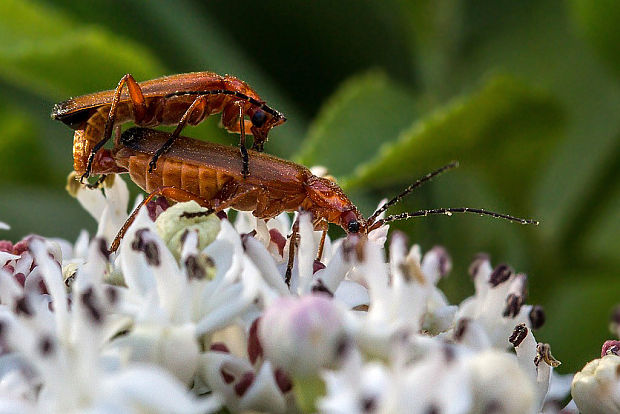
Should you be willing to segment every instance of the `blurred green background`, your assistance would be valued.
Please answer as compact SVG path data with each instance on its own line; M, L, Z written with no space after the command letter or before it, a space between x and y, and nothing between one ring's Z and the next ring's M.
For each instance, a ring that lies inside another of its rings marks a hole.
M620 301L620 28L620 2L613 0L590 1L510 0L464 1L455 0L225 1L41 1L3 0L0 4L0 187L0 219L13 227L1 237L16 240L31 232L75 240L80 228L94 229L94 222L64 190L66 175L71 169L72 130L48 117L53 103L77 95L113 88L124 73L132 73L138 82L168 74L206 70L236 75L250 83L271 105L285 113L290 121L273 130L265 150L309 165L326 165L367 215L383 197L389 197L421 175L456 158L462 166L415 193L393 212L435 207L474 206L541 220L539 228L472 216L435 217L397 224L426 250L438 243L447 246L456 263L452 276L440 283L453 301L460 300L474 290L465 270L476 252L489 251L494 263L507 262L530 277L530 302L541 303L547 310L548 324L537 334L537 340L551 343L554 355L563 361L562 373L577 369L600 353L600 345L608 337L607 316L613 304ZM219 117L212 117L204 125L184 131L187 136L232 143L237 139L218 128Z

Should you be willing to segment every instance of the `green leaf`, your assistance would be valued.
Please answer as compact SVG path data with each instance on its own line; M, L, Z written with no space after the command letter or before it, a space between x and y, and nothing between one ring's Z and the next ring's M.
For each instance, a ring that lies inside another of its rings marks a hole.
M544 88L560 101L566 113L566 130L559 143L553 149L553 154L537 167L536 177L532 182L531 200L536 216L545 222L540 228L546 246L558 246L575 236L574 229L583 226L583 212L592 211L603 200L589 197L590 189L599 185L598 180L609 167L608 158L616 149L618 138L618 114L620 110L620 86L613 74L594 56L588 45L578 39L567 15L567 9L554 0L509 3L509 8L485 8L484 3L470 2L469 16L488 16L485 20L477 22L477 34L471 41L473 46L463 54L449 81L456 85L469 85L493 67L508 73L516 73L530 84Z
M350 79L343 84L323 106L319 114L311 126L303 147L295 160L306 165L319 165L326 166L331 174L338 176L348 175L358 164L371 158L381 144L394 139L402 129L414 119L417 111L413 96L391 81L381 72L373 71Z
M109 80L116 80L129 71L138 79L148 79L165 73L164 67L146 50L134 43L95 26L83 25L51 9L30 1L14 0L5 0L0 3L0 75L10 82L18 84L25 88L54 100L65 98L76 93L86 93L93 90L110 89L116 85Z
M368 162L359 166L352 175L343 180L343 188L377 187L399 183L410 183L414 178L454 159L487 172L490 181L504 188L505 192L521 194L537 165L546 155L550 142L555 139L562 116L557 104L545 94L532 89L509 77L496 76L477 92L459 97L417 121L396 140L380 147L375 157ZM509 174L495 174L490 171L510 171Z
M620 75L620 32L618 28L620 25L620 3L616 0L599 0L595 1L587 0L572 0L570 3L572 14L583 34L600 54L615 71L617 75Z

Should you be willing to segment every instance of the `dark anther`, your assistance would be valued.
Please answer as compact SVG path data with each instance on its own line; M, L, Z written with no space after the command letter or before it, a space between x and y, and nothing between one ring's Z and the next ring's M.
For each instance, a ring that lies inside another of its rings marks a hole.
M257 109L254 113L251 118L251 121L254 126L259 128L262 127L267 119L266 113L260 109Z
M458 321L454 330L454 339L457 341L461 341L467 329L469 324L471 323L471 319L467 318L463 318Z
M107 299L110 304L115 304L118 300L118 292L114 287L110 286L108 286L105 290L105 294Z
M17 282L23 287L25 286L25 281L26 277L24 273L20 272L15 274L14 273L14 277Z
M253 364L257 361L258 358L263 356L263 351L262 347L258 333L260 322L260 318L256 318L252 323L249 330L248 336L248 340L247 351L250 362Z
M229 384L233 382L235 378L234 375L226 371L224 367L220 368L220 373L225 383Z
M448 344L445 344L442 348L443 353L447 363L450 363L455 360L456 356L454 347Z
M365 397L360 401L361 411L364 413L372 413L376 410L377 406L377 403L376 398L372 397Z
M499 264L493 271L490 276L489 281L492 287L496 287L506 281L512 276L513 272L511 268L506 264Z
M165 197L159 197L154 201L150 201L146 206L149 216L153 222L159 215L159 214L171 206Z
M434 404L429 405L424 412L426 414L440 414L441 412L438 406Z
M184 245L187 238L190 233L190 231L189 229L185 229L180 238L180 243Z
M291 379L287 373L282 370L278 368L274 373L274 377L278 386L278 387L283 394L288 392L292 389L293 385Z
M550 345L545 343L537 343L537 354L534 359L534 363L537 367L542 360L548 365L552 367L560 366L561 362L554 358L550 351Z
M515 348L519 346L526 337L528 332L528 329L524 323L517 325L513 331L513 332L509 338L509 341Z
M439 257L439 272L441 277L446 276L450 272L451 268L451 260L450 256L444 248L440 246L436 246L432 249L436 251Z
M255 237L257 233L256 230L253 230L247 233L243 233L241 234L242 244L245 252L246 247L245 246L246 243L248 238L252 237L253 238Z
M54 344L52 338L48 336L43 336L40 340L39 345L38 345L40 353L44 356L46 356L52 353L54 349Z
M235 385L234 389L237 396L242 397L248 389L252 384L254 380L254 373L249 371L245 373L244 373L238 383Z
M496 414L503 413L504 411L502 406L500 402L496 400L492 400L488 402L487 402L483 410L483 414Z
M539 305L534 305L529 313L529 317L532 329L537 329L541 328L544 324L546 320L546 316L543 307Z
M102 256L107 260L109 260L110 255L110 251L108 249L107 245L107 241L103 238L99 237L97 241L99 250Z
M313 263L313 274L320 270L325 269L326 267L323 263L318 260L315 259Z
M158 247L155 242L151 241L145 241L143 235L150 230L147 229L141 229L136 231L135 238L132 243L131 246L133 250L140 251L144 253L148 264L152 266L160 266L160 258L159 251Z
M64 282L66 287L69 288L71 288L75 280L77 275L77 271L74 271L66 278Z
M191 255L186 258L184 263L186 267L188 276L190 279L203 280L206 276L206 272L199 262L198 257Z
M209 349L210 349L210 351L226 353L230 353L229 349L228 348L224 343L220 342L215 342L217 343L212 343Z
M269 230L270 238L271 242L272 242L277 246L279 254L283 257L284 246L285 248L286 242L286 238L276 229L271 229Z
M81 296L81 301L85 308L88 310L93 321L99 323L102 319L102 315L100 311L97 307L95 302L96 298L95 299L94 291L92 287L90 287L84 291L84 292Z
M335 355L338 358L343 358L348 352L350 348L351 344L349 338L345 336L343 336L338 342L336 346Z
M27 298L23 296L16 300L15 305L15 310L16 314L19 314L27 316L32 316L32 310Z
M489 255L485 253L480 253L475 256L474 260L469 267L468 271L471 277L474 278L476 277L479 271L480 267L484 262L488 262L490 259Z
M331 297L333 297L333 293L324 285L321 279L318 279L311 289L312 292L315 293L325 294Z
M503 317L513 318L517 316L520 310L523 303L523 297L512 293L506 298L506 305L503 312Z

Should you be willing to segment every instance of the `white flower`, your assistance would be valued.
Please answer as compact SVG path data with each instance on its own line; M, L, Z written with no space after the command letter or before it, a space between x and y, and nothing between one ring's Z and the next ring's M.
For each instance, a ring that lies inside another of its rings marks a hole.
M487 350L472 357L468 362L469 366L472 371L473 395L474 406L472 412L495 412L520 414L534 412L537 403L533 384L512 355L495 350Z
M561 364L551 354L549 344L537 343L531 331L524 324L520 324L515 328L513 333L509 339L515 348L519 364L524 372L528 375L530 380L535 387L536 394L535 399L536 406L539 411L542 410L545 400L548 394L551 380L552 370ZM563 397L569 389L560 387L560 390L554 390L556 398L559 394Z
M59 264L49 256L51 244L34 238L29 248L50 293L49 297L32 293L5 297L0 312L2 343L7 345L10 353L4 356L4 362L11 355L19 358L13 368L5 370L2 380L3 384L12 383L19 390L11 395L0 394L0 407L20 406L30 412L109 412L149 410L153 412L198 413L217 410L220 402L215 398L198 400L188 394L181 385L167 373L156 367L123 366L122 360L112 355L103 356L100 352L110 335L116 332L113 314L118 298L113 287L105 287L102 283L106 257L102 255L98 241L92 242L87 265L79 270L69 306L69 297L65 289ZM10 287L11 276L2 273L3 283ZM155 386L158 390L158 396L167 401L166 405L152 395ZM21 294L15 286L11 291L15 294ZM31 372L27 377L22 372Z
M99 223L96 237L91 241L83 231L74 245L62 240L31 236L16 244L0 241L0 412L171 412L186 413L211 412L223 405L227 411L360 413L377 412L459 413L500 411L508 413L548 412L554 408L544 403L562 399L566 381L553 374L554 361L546 344L537 344L530 329L540 326L545 319L541 308L525 304L525 275L515 273L505 264L492 269L487 258L480 258L471 266L477 293L459 306L451 305L436 283L451 270L451 259L441 246L422 254L419 246L409 247L403 234L393 234L388 255L385 248L388 226L382 226L365 237L351 235L333 242L327 235L321 256L318 251L323 232L315 231L309 214L298 213L299 240L291 240L291 219L286 213L266 222L241 211L232 225L223 213L209 216L195 203L178 203L171 207L161 198L139 211L115 254L109 255L107 247L127 216L128 191L119 176L102 191L76 188L78 199ZM297 243L290 280L285 276L292 243ZM509 338L517 324L522 334L512 339L517 355L511 353ZM605 353L615 353L616 343L608 343Z
M487 256L482 255L478 257L470 267L470 271L475 283L475 295L464 300L460 305L456 316L458 321L464 319L476 322L477 335L481 335L485 337L477 339L478 344L485 344L494 348L506 349L510 347L508 339L513 331L514 327L522 323L529 328L539 328L544 322L544 314L540 306L525 305L527 278L525 274L516 274L508 265L500 264L493 269Z

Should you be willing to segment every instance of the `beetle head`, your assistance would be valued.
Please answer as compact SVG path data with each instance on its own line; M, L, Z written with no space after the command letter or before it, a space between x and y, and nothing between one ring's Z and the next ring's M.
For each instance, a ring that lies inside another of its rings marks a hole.
M262 143L266 141L270 130L274 127L280 125L286 121L286 118L280 113L264 105L262 106L251 108L248 112L249 117L252 124L251 131L256 142L262 147Z

